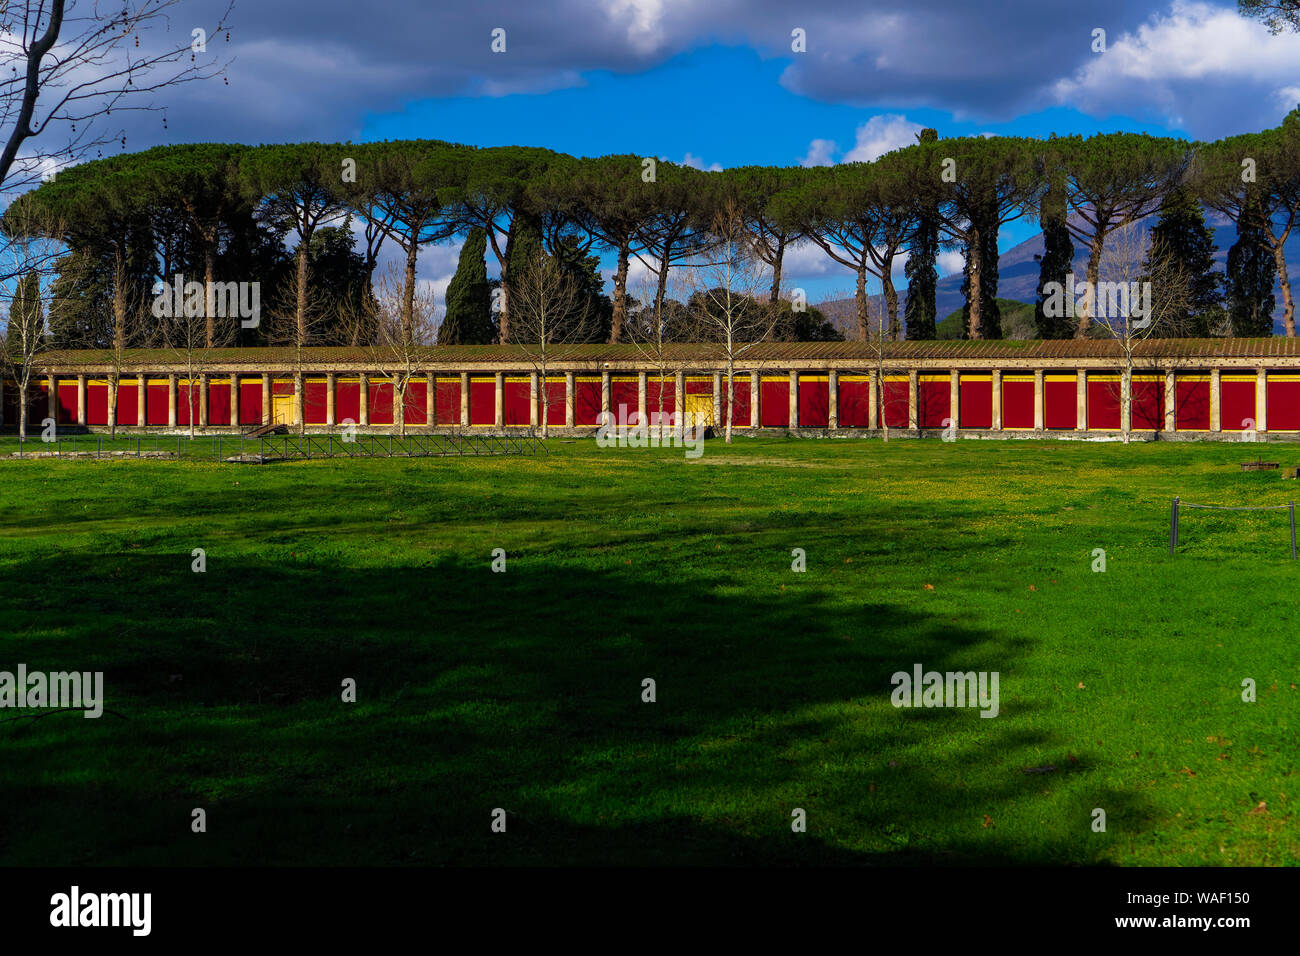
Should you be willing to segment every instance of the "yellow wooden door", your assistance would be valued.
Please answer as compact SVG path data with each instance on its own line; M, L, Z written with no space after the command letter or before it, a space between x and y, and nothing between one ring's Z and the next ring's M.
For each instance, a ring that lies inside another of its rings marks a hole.
M715 425L713 414L713 395L709 394L686 394L685 399L685 416L684 425L689 428L699 423L709 426Z
M293 395L275 395L272 399L272 423L279 425L295 425L293 410Z

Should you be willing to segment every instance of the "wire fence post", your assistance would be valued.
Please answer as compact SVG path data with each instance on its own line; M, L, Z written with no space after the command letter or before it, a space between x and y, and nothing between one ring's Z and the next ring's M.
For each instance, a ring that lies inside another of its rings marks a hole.
M1171 513L1171 522L1169 552L1170 556L1174 556L1175 547L1177 543L1178 537L1179 498L1175 497L1172 502Z
M1288 505L1290 521L1291 543L1291 556L1294 561L1297 558L1294 503L1292 500Z

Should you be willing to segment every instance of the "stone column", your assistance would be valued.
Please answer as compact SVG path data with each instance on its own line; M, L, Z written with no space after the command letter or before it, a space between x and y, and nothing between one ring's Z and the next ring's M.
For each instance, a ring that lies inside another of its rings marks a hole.
M759 407L761 387L760 382L760 373L756 371L750 373L750 427L756 429L759 427L760 419L760 407Z
M436 375L426 368L425 373L426 386L425 407L426 427L433 427L436 423L436 391L437 385Z
M1082 432L1087 430L1087 374L1085 369L1077 369L1076 374L1076 430Z
M565 372L565 428L571 428L575 427L576 413L576 375L574 371Z
M178 382L176 374L172 373L168 375L168 426L174 429L177 425L177 386Z
M601 411L602 421L613 421L610 419L611 385L610 372L605 369L602 373L601 396Z
M960 373L956 370L950 370L950 380L949 413L953 426L960 428Z
M1165 374L1164 403L1164 427L1166 431L1172 433L1175 429L1175 374L1173 370L1167 370Z
M270 373L262 373L262 424L267 425L271 423L272 419L272 381Z
M536 427L539 423L539 416L538 403L539 399L538 388L538 373L534 371L530 375L530 427Z
M638 388L637 421L639 425L648 425L647 418L647 373L643 371L638 373Z
M1210 382L1210 429L1214 432L1221 432L1221 373L1219 368L1211 369Z
M146 406L147 386L147 374L141 371L137 376L137 427L144 427L147 422Z
M87 380L85 374L79 374L77 378L77 424L82 426L86 425L87 419ZM0 403L2 403L2 398L0 398Z
M230 401L230 419L232 427L238 428L240 424L240 385L238 373L232 371L231 376Z
M1267 399L1266 382L1267 370L1259 367L1256 372L1255 418L1256 423L1255 428L1257 433L1263 433L1267 431Z
M499 371L495 375L495 393L494 416L494 423L496 427L500 428L504 427L504 373Z
M369 426L370 422L369 395L369 376L364 373L359 373L359 420L357 424L362 427Z
M876 370L872 369L868 374L868 429L875 430L883 423L879 420L877 396L878 378Z
M792 369L789 373L789 420L788 427L794 429L799 427L799 391L798 372Z
M828 428L832 430L838 429L838 375L836 369L828 370Z
M326 425L332 427L336 425L336 400L337 374L333 371L326 373Z
M207 428L210 422L209 405L210 375L206 372L201 374L200 378L199 413L199 420L198 425L202 428Z
M919 401L919 376L917 370L911 370L909 374L908 423L908 427L915 430L919 429L918 405Z
M294 375L293 415L293 425L300 425L304 423L304 395L305 383L303 373L299 373Z
M713 376L713 392L712 396L713 402L713 420L716 427L724 427L725 425L722 401L722 374L716 371Z
M462 427L469 427L470 423L470 379L467 371L460 373L460 423Z
M52 373L47 375L47 413L48 417L57 423L58 417L59 401L57 387L57 377Z
M993 370L991 374L992 420L992 431L1002 431L1002 375L1001 370Z
M1130 432L1132 428L1133 386L1134 382L1132 372L1121 372L1121 397L1124 393L1124 378L1128 377L1128 385L1127 392L1129 400L1126 404L1121 400L1121 431Z
M1034 383L1034 428L1039 431L1044 430L1044 373L1042 369L1036 369Z

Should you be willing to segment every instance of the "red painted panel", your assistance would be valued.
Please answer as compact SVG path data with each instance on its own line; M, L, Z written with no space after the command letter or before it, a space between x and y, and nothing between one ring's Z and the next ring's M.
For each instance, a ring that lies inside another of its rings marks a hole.
M87 424L105 426L109 424L108 408L109 402L109 387L107 383L87 382Z
M377 381L371 379L368 386L368 403L369 421L371 425L394 425L394 399L395 391L391 382Z
M1077 430L1077 382L1074 377L1064 380L1053 380L1053 376L1044 376L1044 425L1045 429L1070 430Z
M883 400L882 417L888 428L910 428L909 415L910 391L910 383L907 378L898 380L886 380L883 387Z
M713 381L711 377L706 378L694 377L686 377L685 390L687 394L712 394L713 388Z
M751 418L750 389L751 379L747 376L737 376L733 379L734 401L735 406L732 419L732 428L750 428ZM727 403L727 381L724 375L722 386L724 425Z
M1026 381L1013 379L1009 380L1004 376L1002 382L1002 425L1004 429L1033 429L1035 424L1034 407L1035 384L1033 380Z
M168 384L147 384L146 401L146 422L152 426L167 426L169 417L168 412Z
M960 380L959 415L959 428L989 429L992 427L992 384L991 375L980 380L964 376Z
M809 428L827 428L829 424L829 381L815 381L813 376L800 375L798 395L799 401L799 426Z
M58 415L57 420L59 424L75 424L77 420L78 400L78 383L74 380L70 382L61 381L57 383L58 406Z
M843 377L839 381L839 394L838 423L841 428L870 428L869 416L870 386L869 381L847 381Z
M461 420L461 409L460 382L459 378L437 378L436 406L435 411L438 425L459 425Z
M1270 374L1267 383L1267 425L1269 431L1300 431L1300 377L1292 374L1276 377Z
M578 379L575 383L575 424L582 426L595 426L600 424L600 418L602 395L602 384L601 380L589 381Z
M273 395L282 396L292 396L295 391L295 386L292 379L273 379L271 385L271 390Z
M326 424L328 408L328 379L306 378L303 383L302 417L305 424Z
M230 384L209 382L209 424L214 425L221 425L228 426L230 422Z
M1132 386L1131 426L1135 430L1162 430L1164 426L1164 383L1162 375L1159 379L1133 379Z
M470 383L470 420L472 426L491 426L495 424L495 379L491 376L471 376Z
M117 399L116 416L118 425L136 425L138 416L137 411L137 395L138 387L133 379L129 383L125 381L119 382L117 393Z
M539 381L539 388L542 392L541 399L542 405L539 409L539 421L541 418L541 411L544 407L546 414L546 423L553 427L564 427L566 418L566 380L562 377L551 377L549 381L543 383Z
M918 380L918 424L920 428L943 428L945 419L950 417L950 378L944 375L941 379L928 379L923 377Z
M7 380L3 380L3 395L0 406L3 411L3 419L6 426L16 426L19 418L16 386L14 382Z
M1108 374L1104 377L1089 375L1087 381L1087 423L1089 429L1119 430L1121 426L1121 414L1120 383L1115 376Z
M1178 375L1175 380L1175 427L1179 430L1210 430L1210 383L1207 375L1203 381L1192 380L1190 376Z
M789 427L789 379L780 379L770 380L763 378L760 382L760 427Z
M250 379L240 379L239 410L240 425L255 425L262 423L262 383L260 379Z
M510 426L528 426L530 422L530 400L531 382L526 379L521 381L508 378L504 381L503 406L504 424Z
M637 378L613 377L611 383L611 398L610 407L615 423L622 422L633 424L637 423L638 403L638 382Z
M655 422L655 416L661 413L660 404L660 393L662 390L662 421L668 422L675 411L676 406L675 399L676 384L674 375L665 375L662 382L657 374L648 376L647 383L647 413L652 424Z
M361 389L359 380L351 380L337 379L336 384L336 424L341 426L350 423L356 425L360 423L360 403Z
M177 382L177 424L183 426L189 426L191 413L196 426L200 424L201 418L200 398L201 386L196 384L192 387L182 380Z
M1221 426L1223 431L1240 431L1254 428L1257 421L1255 410L1255 393L1256 383L1254 377L1237 381L1231 380L1226 376L1221 376Z
M424 379L414 380L408 382L403 401L403 416L406 426L424 426L427 421L427 410L426 405L427 385Z

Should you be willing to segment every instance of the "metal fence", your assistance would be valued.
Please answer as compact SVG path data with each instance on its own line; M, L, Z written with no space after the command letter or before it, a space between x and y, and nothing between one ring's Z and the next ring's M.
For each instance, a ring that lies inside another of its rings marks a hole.
M249 463L330 458L412 458L421 457L536 456L550 453L545 439L528 436L452 435L359 435L347 440L337 435L269 436L255 439L241 436L127 436L77 435L48 441L34 440L0 444L0 457L37 458L135 458L158 457Z
M1291 501L1284 505L1266 506L1228 506L1193 503L1182 501L1180 497L1172 499L1169 553L1172 557L1175 553L1175 549L1179 542L1180 512L1183 508L1236 512L1285 510L1289 512L1291 554L1292 561L1297 559L1296 527L1294 502Z

